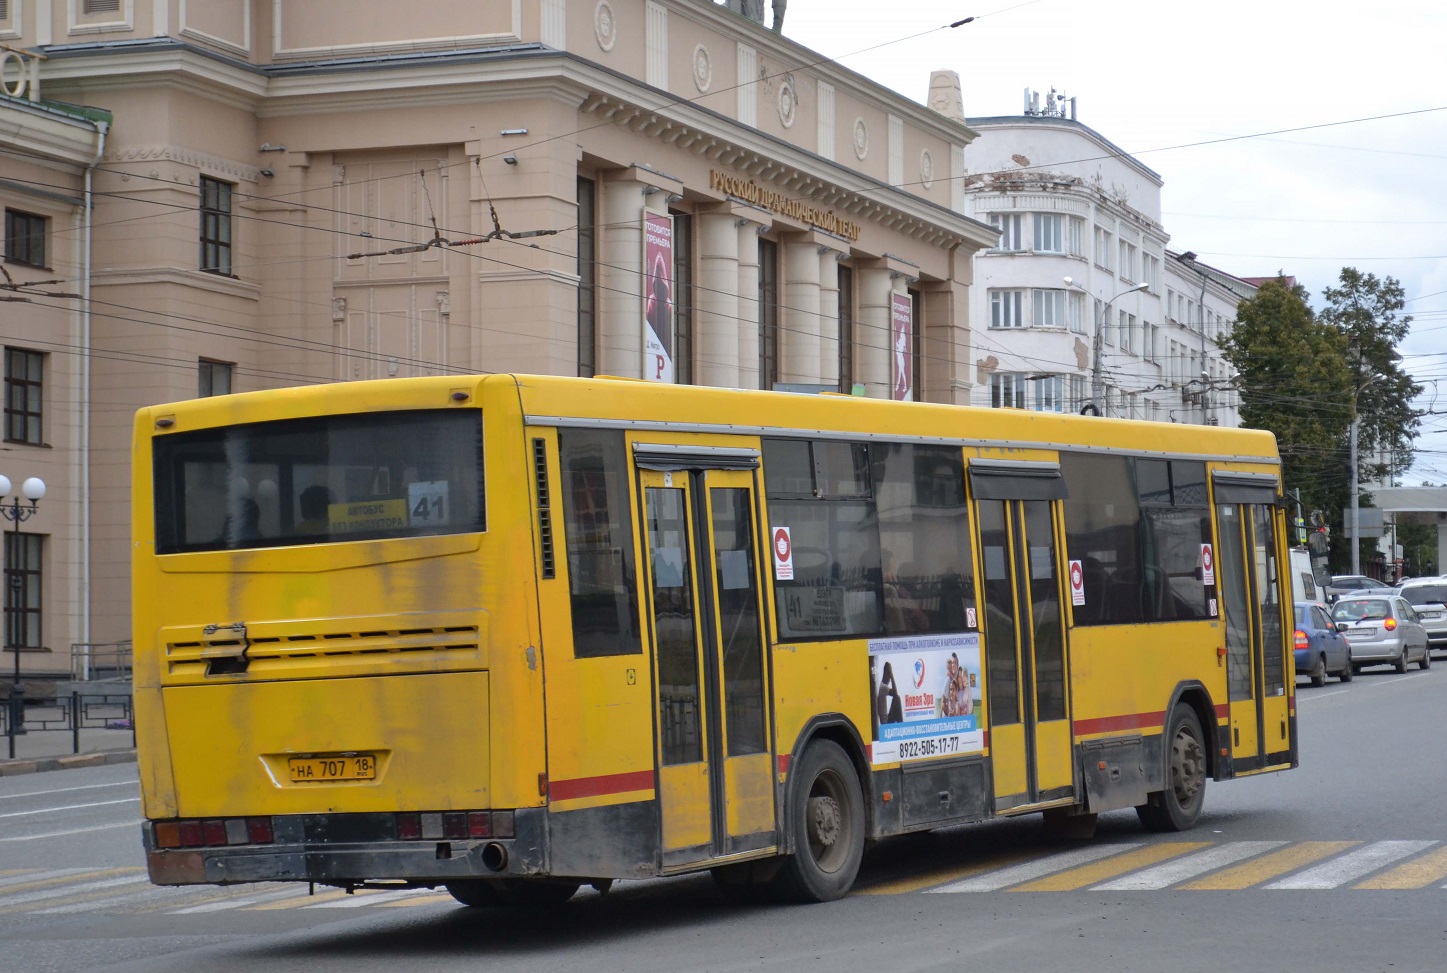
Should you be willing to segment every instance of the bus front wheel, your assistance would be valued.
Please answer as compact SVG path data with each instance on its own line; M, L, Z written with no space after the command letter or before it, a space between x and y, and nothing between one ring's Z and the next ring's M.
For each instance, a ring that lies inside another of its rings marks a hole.
M862 859L865 833L865 816L863 794L855 766L840 745L828 740L815 740L805 752L798 768L797 799L789 811L796 852L784 862L777 877L778 889L787 899L808 902L832 901L845 895L853 885Z
M445 888L459 903L472 907L539 907L562 904L570 899L578 889L581 883L564 880L536 879L468 879L446 883Z
M1172 711L1165 737L1165 787L1163 791L1151 794L1148 802L1136 807L1140 821L1147 830L1155 832L1177 832L1190 829L1197 822L1203 805L1207 770L1207 759L1201 726L1194 710L1179 703Z

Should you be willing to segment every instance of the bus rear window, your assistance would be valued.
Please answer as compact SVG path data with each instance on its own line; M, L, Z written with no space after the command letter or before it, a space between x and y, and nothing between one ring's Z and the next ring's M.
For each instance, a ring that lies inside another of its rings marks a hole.
M427 410L340 415L249 424L157 437L154 441L156 552L165 554L484 531L481 412Z

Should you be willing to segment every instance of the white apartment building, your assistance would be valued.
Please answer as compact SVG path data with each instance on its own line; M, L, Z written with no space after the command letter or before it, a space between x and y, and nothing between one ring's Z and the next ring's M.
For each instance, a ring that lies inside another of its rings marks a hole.
M1074 103L1052 91L1044 107L1027 91L1026 112L1020 116L969 118L966 124L980 135L968 150L965 189L968 212L1000 232L997 246L977 255L971 309L974 373L971 404L1061 412L1089 411L1092 402L1102 415L1172 422L1239 425L1238 401L1216 341L1233 323L1238 302L1256 292L1253 285L1197 261L1194 254L1171 252L1161 216L1162 177L1074 118Z

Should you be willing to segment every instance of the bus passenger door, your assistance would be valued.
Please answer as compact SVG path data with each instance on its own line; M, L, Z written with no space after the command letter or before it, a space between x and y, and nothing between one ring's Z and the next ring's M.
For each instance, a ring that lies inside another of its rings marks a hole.
M1274 506L1262 503L1218 503L1219 547L1217 563L1225 631L1231 753L1236 773L1247 772L1289 760L1288 713L1279 576L1283 566L1278 562L1277 527ZM1217 484L1218 500L1225 491Z
M977 500L983 572L985 664L989 740L997 812L1071 800L1075 794L1072 729L1067 688L1065 645L1053 504L1046 500Z
M689 864L770 846L776 842L774 790L768 728L755 489L751 473L726 470L641 472L658 704L658 750L663 860L665 867Z

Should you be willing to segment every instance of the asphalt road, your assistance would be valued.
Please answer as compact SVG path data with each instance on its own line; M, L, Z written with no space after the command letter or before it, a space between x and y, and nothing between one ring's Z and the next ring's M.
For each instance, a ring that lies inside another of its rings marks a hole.
M279 885L161 890L147 884L140 854L134 765L121 765L0 779L0 970L48 973L79 971L329 971L643 971L706 970L951 971L981 963L994 970L1155 971L1442 970L1447 959L1447 779L1435 750L1442 728L1447 666L1402 675L1370 669L1351 684L1298 688L1303 765L1298 771L1209 785L1203 821L1186 835L1147 835L1129 812L1104 815L1093 842L1054 845L1034 817L884 841L870 852L854 895L824 906L734 906L722 901L707 876L620 884L605 897L587 889L562 909L535 915L471 910L433 892L345 894Z

